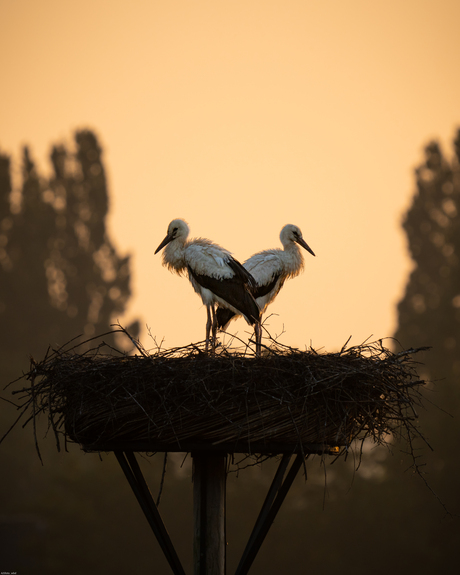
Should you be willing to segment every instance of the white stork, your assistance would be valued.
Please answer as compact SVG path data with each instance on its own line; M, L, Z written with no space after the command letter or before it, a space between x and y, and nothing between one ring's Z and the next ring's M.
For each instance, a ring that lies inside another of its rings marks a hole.
M251 326L260 322L260 310L251 292L255 285L254 277L226 250L207 239L198 238L188 241L189 228L186 222L180 219L175 219L169 224L166 236L156 250L155 254L165 247L163 254L163 263L170 271L180 274L187 272L190 281L196 293L200 295L207 310L206 339L206 350L208 350L209 335L212 326L212 350L214 353L216 342L217 320L215 308L216 303L235 314L242 315Z
M286 280L297 276L302 272L304 265L303 257L298 246L299 245L315 256L312 250L303 239L301 230L296 225L286 224L280 232L280 240L284 249L274 249L258 252L245 261L243 265L255 279L256 287L251 289L260 310L262 316L269 304L273 302ZM219 307L216 312L218 328L226 331L228 324L238 316L231 309ZM261 334L260 321L255 326L256 345L260 350Z

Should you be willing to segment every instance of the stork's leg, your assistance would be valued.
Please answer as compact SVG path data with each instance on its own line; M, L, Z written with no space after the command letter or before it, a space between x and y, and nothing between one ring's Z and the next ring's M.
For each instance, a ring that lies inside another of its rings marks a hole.
M255 326L254 330L255 332L256 346L256 356L260 356L261 354L261 344L262 330L260 321L255 322Z
M216 345L217 341L217 317L215 308L215 304L213 303L211 307L212 315L212 342L211 353L214 354L215 352Z
M207 312L206 335L206 341L205 348L206 352L208 351L209 343L209 339L212 323L211 312L210 307L212 307L208 305L206 306Z

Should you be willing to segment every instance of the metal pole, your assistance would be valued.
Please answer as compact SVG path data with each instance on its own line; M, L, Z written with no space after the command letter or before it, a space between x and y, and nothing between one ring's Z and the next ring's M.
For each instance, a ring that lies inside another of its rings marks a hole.
M127 452L115 451L115 455L153 531L170 566L174 575L186 575L182 566L153 499L141 471L133 452Z
M193 502L194 524L193 558L194 562L194 575L225 575L226 571L226 480L227 454L215 454L193 453Z
M261 511L255 525L245 550L238 566L235 575L246 575L250 568L282 504L303 462L304 456L298 453L283 482L283 477L290 459L290 456L284 456L281 462Z

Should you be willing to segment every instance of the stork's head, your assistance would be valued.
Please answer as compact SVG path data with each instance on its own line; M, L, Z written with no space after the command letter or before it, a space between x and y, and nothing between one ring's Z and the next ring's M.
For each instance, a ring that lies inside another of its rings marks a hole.
M189 229L188 225L184 220L180 219L173 219L168 226L167 234L161 243L155 251L156 255L161 249L174 240L179 239L183 242L185 242L189 234Z
M283 246L285 248L289 246L289 244L296 243L301 246L314 256L316 256L312 250L308 245L303 238L302 233L299 227L295 225L291 224L286 224L282 229L280 235L280 239Z

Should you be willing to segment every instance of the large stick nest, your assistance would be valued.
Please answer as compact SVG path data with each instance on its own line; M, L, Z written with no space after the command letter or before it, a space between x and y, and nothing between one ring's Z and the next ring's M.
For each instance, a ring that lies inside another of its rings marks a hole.
M89 344L71 345L49 352L42 362L32 361L30 371L22 377L30 383L13 393L19 395L20 417L32 422L35 431L37 417L44 413L60 447L60 439L78 443L87 451L133 450L138 452L210 450L260 454L331 452L331 448L340 447L344 453L354 440L372 439L376 443L387 443L392 435L403 435L411 442L414 437L421 436L417 426L416 406L421 405L420 386L424 383L417 375L414 349L393 353L381 341L345 348L336 353L319 353L312 349L301 351L275 343L259 358L241 352L224 349L214 356L207 355L202 344L165 351L146 352L138 342L135 356L123 353L104 343L102 336Z

